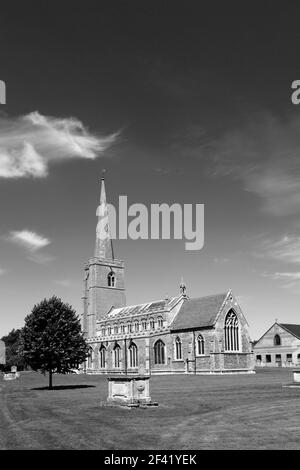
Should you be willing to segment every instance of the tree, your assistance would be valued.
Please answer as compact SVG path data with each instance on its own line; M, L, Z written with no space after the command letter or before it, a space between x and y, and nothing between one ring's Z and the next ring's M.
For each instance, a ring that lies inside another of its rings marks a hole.
M75 310L69 305L64 303L54 295L51 299L45 299L33 307L32 311L25 319L25 325L22 331L21 347L22 355L26 363L34 370L39 370L44 374L49 371L49 389L52 389L52 374L55 372L64 374L70 372L71 369L77 367L85 360L88 355L88 347L81 331L80 322Z
M6 350L6 363L3 370L10 370L12 366L17 366L18 370L24 370L24 360L22 356L19 351L21 336L21 329L13 329L7 335L0 338L4 341Z

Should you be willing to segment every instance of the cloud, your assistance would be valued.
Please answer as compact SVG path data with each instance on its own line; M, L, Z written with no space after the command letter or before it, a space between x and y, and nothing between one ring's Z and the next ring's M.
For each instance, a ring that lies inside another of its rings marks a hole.
M271 258L278 261L288 263L300 263L300 236L285 235L277 240L265 239L261 244L258 252L256 252L256 256L261 257L266 257Z
M107 148L117 140L118 132L104 137L95 136L89 133L80 121L75 118L64 118L64 119L42 115L38 112L33 112L27 115L15 118L0 117L0 178L43 177L47 177L49 163L60 161L64 159L79 158L95 159Z
M227 132L217 139L209 143L209 151L202 147L199 151L199 157L208 156L213 163L213 167L210 167L210 173L216 176L230 177L243 182L244 189L258 195L262 201L261 211L277 216L288 215L300 213L300 117L296 116L289 119L279 119L268 113L262 113L251 118L251 116L237 128Z
M30 260L39 264L47 264L55 258L41 251L43 249L47 246L51 244L51 241L47 238L34 232L25 229L21 231L12 231L7 238L10 242L14 243L23 247L27 253L27 258Z
M25 247L25 248L31 252L35 252L43 248L51 243L49 239L38 234L34 232L26 230L20 231L14 231L10 232L10 240L13 242Z
M296 287L297 289L296 293L299 293L300 277L300 272L277 272L273 273L263 273L262 275L265 277L271 278L272 279L281 281L283 289L284 288L292 288Z

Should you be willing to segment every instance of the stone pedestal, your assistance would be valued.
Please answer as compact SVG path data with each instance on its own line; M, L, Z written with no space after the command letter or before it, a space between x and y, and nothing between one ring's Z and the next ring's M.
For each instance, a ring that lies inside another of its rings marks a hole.
M298 370L293 370L293 380L295 383L299 383L300 386L300 369Z
M127 406L154 405L151 401L149 390L149 384L150 376L142 375L135 376L121 375L116 376L108 376L108 395L107 402L111 404L123 405Z

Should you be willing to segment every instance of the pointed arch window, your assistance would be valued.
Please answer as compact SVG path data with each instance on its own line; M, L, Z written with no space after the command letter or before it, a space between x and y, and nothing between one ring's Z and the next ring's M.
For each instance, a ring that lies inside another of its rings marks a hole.
M121 350L120 344L116 343L113 349L113 353L114 365L115 368L120 368Z
M94 351L90 346L89 350L88 361L88 368L91 369L93 368L94 362Z
M175 356L176 360L178 360L182 359L182 343L180 338L178 336L175 340Z
M122 334L125 333L125 325L123 324L120 325L120 330Z
M279 334L276 334L274 337L274 346L280 346L281 344L281 338Z
M114 334L118 334L119 330L119 328L117 324L115 324L114 327Z
M197 354L200 355L204 355L204 339L202 335L200 334L197 339Z
M146 320L142 320L142 328L144 331L147 330L147 321Z
M137 367L138 365L138 349L135 343L132 342L129 347L129 366L132 367Z
M164 318L160 317L158 319L158 328L162 328L163 326L163 319Z
M139 330L139 322L137 322L139 321L135 322L135 332L138 332Z
M112 271L108 274L107 279L109 288L110 287L115 287L115 281L116 281L115 277L115 273Z
M165 364L165 343L161 340L157 340L154 345L154 360L155 364Z
M100 368L105 368L106 366L106 349L104 345L101 345L100 349L99 350L99 356Z
M155 322L153 318L151 318L149 324L150 322L150 328L151 330L155 329Z
M239 325L237 316L233 310L230 310L226 316L225 321L224 331L225 339L225 350L228 351L239 351Z

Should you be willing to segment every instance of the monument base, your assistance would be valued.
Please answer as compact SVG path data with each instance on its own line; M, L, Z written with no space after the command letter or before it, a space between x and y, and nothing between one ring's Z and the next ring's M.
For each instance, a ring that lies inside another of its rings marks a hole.
M108 396L106 406L125 406L131 408L140 407L157 406L158 404L151 401L151 398L149 392L149 384L150 376L140 375L133 376L123 375L119 375L115 376L111 376L107 377L108 381Z
M300 369L296 369L298 370L293 370L293 382L288 384L283 385L283 387L295 388L299 388L300 390Z

